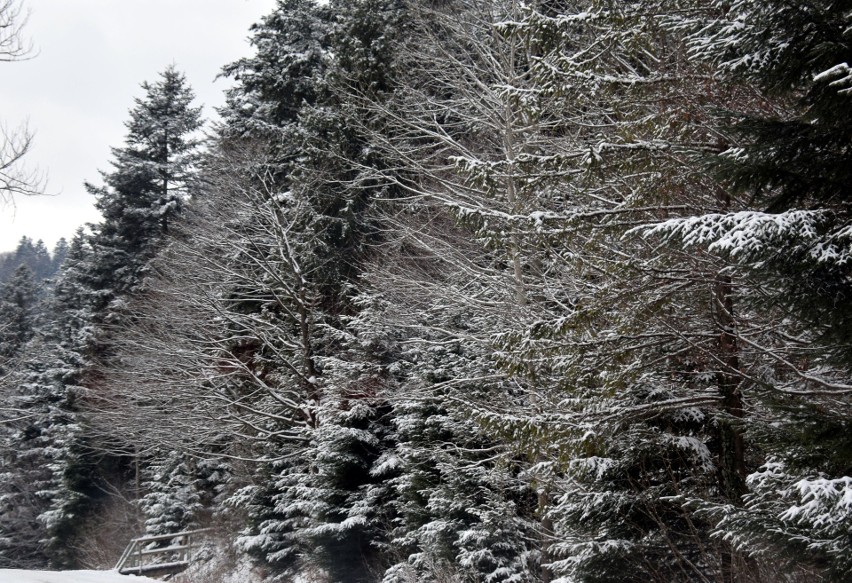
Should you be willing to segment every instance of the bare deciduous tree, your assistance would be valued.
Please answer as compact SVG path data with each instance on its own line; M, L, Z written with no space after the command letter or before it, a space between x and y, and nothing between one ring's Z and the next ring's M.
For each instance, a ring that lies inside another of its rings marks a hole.
M44 178L39 170L27 167L22 164L23 159L31 149L33 144L33 135L26 124L11 130L0 123L0 203L12 202L15 195L28 195L39 194L43 192Z
M299 257L301 244L295 222L304 216L296 200L276 191L266 176L252 174L251 152L233 152L220 160L222 172L211 172L206 196L196 202L184 227L187 233L175 240L152 267L159 275L148 280L145 290L126 304L131 316L120 330L115 330L117 357L106 372L97 398L92 401L94 430L104 437L104 447L146 455L161 445L203 456L211 455L211 444L232 443L219 454L235 457L259 456L248 452L254 443L299 441L301 428L316 422L314 409L319 401L318 373L314 370L312 340L316 335L313 293Z
M24 9L20 0L0 0L0 61L15 61L27 58L32 54L33 47L31 42L27 40L23 34L23 30L28 18L28 14Z
M22 165L22 159L31 150L33 143L33 135L26 123L12 130L0 122L0 203L12 202L15 195L29 195L41 193L44 185L44 179L40 172ZM12 62L30 58L33 53L32 43L23 35L23 29L29 17L20 0L0 0L0 62Z

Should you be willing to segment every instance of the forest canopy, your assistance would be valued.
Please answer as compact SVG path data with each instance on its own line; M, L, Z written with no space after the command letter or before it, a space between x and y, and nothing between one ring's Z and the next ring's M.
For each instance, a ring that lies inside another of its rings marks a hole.
M253 55L222 67L233 83L212 135L201 137L202 116L186 79L174 65L143 85L101 184L86 184L104 218L52 253L27 238L0 266L0 568L110 568L131 535L166 535L214 525L222 577L247 561L258 582L306 580L334 583L478 582L489 583L842 581L852 569L852 211L852 2L826 0L537 0L282 0L249 31Z

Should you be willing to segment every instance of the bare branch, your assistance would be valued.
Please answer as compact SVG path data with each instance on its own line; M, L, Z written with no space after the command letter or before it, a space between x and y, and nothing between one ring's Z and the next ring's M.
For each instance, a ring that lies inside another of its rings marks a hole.
M22 159L31 150L33 143L33 134L25 123L13 130L0 122L0 204L13 202L15 195L27 195L40 194L44 191L45 181L43 174L36 169L28 168L22 165ZM33 57L33 44L23 36L23 29L27 22L29 14L24 8L21 0L0 0L0 62L9 62L23 60Z
M23 31L29 17L29 12L25 10L20 0L0 0L0 62L9 62L31 58L33 51L33 43L24 36Z
M38 170L24 166L22 160L33 147L33 134L26 124L11 130L0 122L0 203L12 203L15 195L30 195L43 194L46 181L44 174Z

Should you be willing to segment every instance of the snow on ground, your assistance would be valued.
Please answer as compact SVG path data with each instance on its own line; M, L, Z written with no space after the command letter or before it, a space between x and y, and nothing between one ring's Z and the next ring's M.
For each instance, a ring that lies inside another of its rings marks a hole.
M39 571L28 571L0 569L0 583L163 583L150 578L121 575L114 571L69 571L61 572Z
M229 557L224 553L215 553L206 561L195 561L189 568L174 579L175 583L207 583L211 582L222 583L261 583L263 578L256 573L248 557L235 558ZM129 581L126 583L137 583Z

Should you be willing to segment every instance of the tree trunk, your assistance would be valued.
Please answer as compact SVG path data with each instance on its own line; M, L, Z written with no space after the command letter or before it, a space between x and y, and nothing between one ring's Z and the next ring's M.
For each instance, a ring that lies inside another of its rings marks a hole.
M716 320L720 330L719 343L719 352L720 370L717 376L717 382L722 402L722 414L718 428L719 451L718 483L720 492L727 502L736 505L741 505L743 495L747 492L746 483L745 446L741 421L744 417L744 404L740 388L741 382L739 354L734 313L733 286L731 276L719 273L714 283L714 297ZM721 559L722 578L725 583L732 583L737 580L735 561L736 552L725 542ZM730 194L721 190L719 198L723 212L730 209Z

